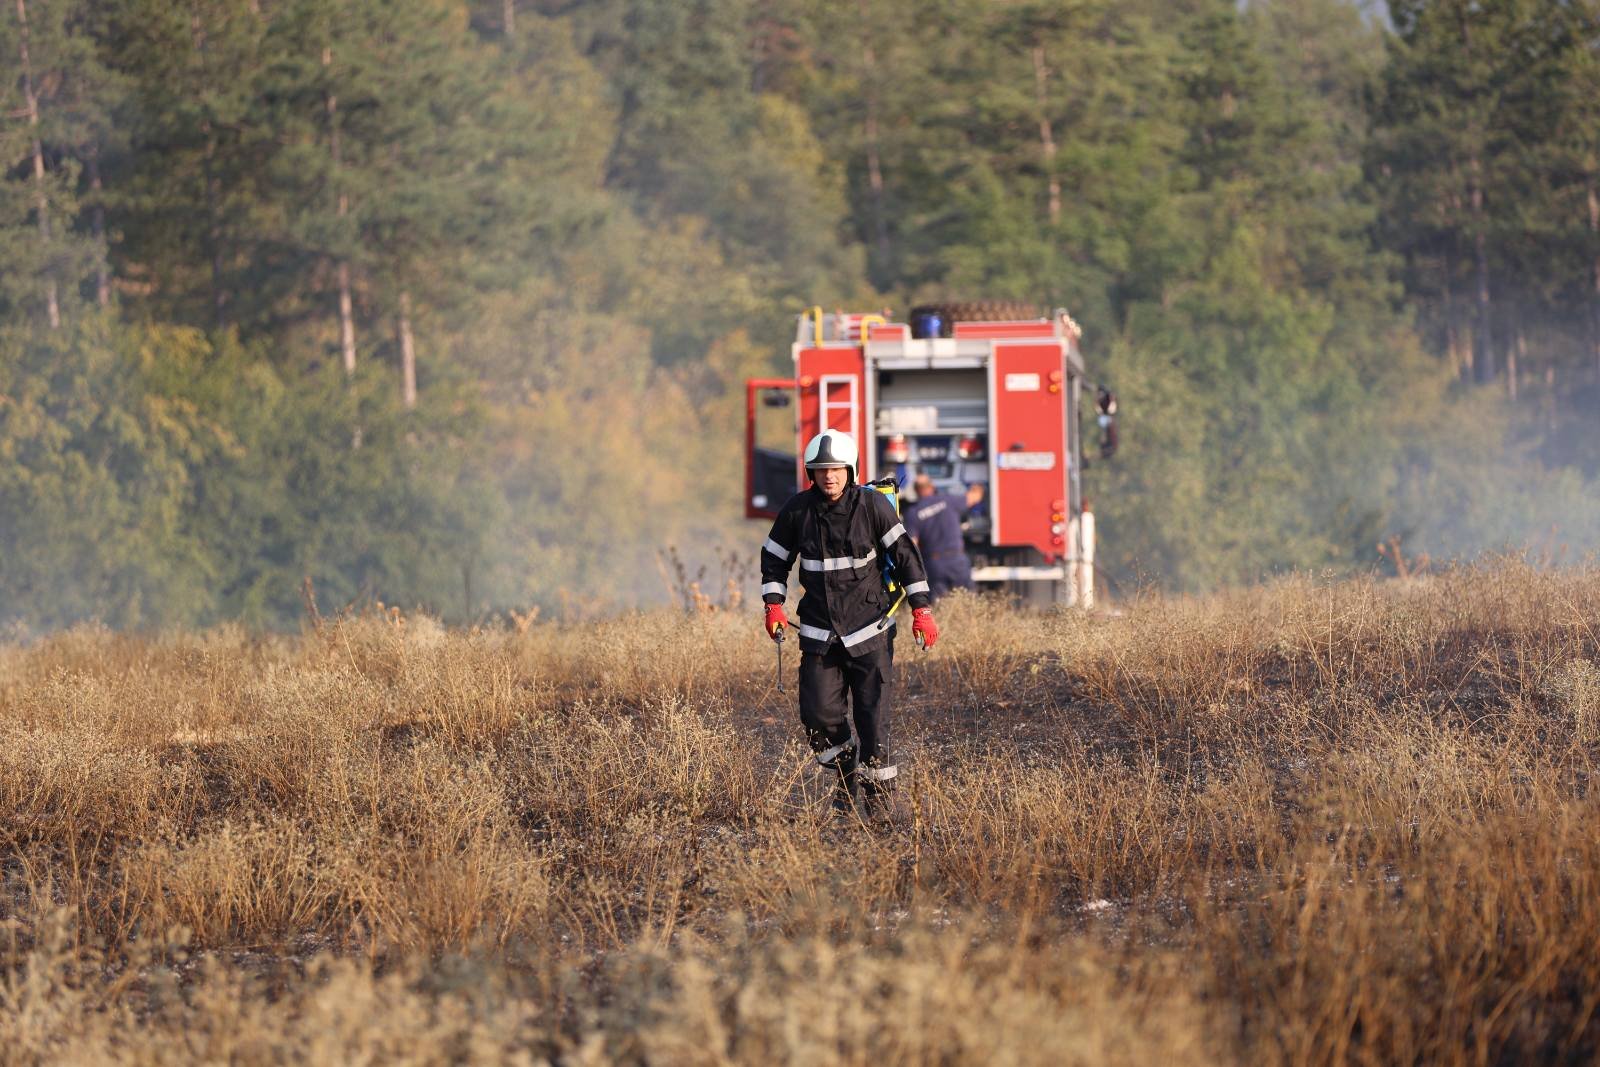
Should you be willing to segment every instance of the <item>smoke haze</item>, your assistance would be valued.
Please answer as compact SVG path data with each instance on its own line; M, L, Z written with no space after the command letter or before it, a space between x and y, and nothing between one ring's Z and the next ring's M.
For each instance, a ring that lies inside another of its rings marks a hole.
M1124 448L1085 474L1110 576L1193 591L1295 570L1396 570L1392 538L1407 562L1515 550L1560 563L1600 547L1600 115L1600 22L1591 4L1535 3L1516 21L1497 7L1438 0L1374 9L1337 0L1183 4L1091 2L1051 13L984 4L769 5L752 1L206 0L190 21L158 18L133 0L61 0L0 19L0 54L30 58L3 87L0 237L0 624L31 633L90 619L130 628L239 620L265 628L380 601L470 622L517 611L581 616L698 595L729 604L753 594L747 562L764 532L741 518L743 379L786 371L795 315L808 305L905 311L918 300L1004 298L1069 308L1084 325L1089 374L1120 394ZM1459 19L1472 20L1471 55L1461 54Z

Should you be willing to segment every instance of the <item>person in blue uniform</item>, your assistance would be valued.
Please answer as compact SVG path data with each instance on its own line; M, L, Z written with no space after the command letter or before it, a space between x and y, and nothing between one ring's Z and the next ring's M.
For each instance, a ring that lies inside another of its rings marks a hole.
M930 596L935 599L955 588L973 589L971 562L965 551L962 526L963 502L948 494L938 490L928 475L919 473L913 483L917 500L905 510L904 524L921 552L930 588Z

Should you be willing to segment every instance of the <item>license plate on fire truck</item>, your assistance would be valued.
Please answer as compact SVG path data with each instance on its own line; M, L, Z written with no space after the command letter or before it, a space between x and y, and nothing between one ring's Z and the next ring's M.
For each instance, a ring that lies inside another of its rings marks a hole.
M998 468L1004 470L1053 470L1056 464L1056 453L1048 451L1009 451L996 454L996 463Z

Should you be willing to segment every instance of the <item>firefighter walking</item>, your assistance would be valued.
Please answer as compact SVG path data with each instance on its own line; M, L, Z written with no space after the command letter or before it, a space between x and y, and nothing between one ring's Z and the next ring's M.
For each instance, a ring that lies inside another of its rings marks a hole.
M800 717L818 764L837 773L834 803L839 810L854 811L858 796L870 814L883 808L898 772L889 747L894 623L892 612L898 601L885 584L886 562L913 608L913 633L924 648L932 648L939 634L929 603L929 585L922 558L885 495L856 483L857 448L850 435L827 429L812 439L805 451L805 466L813 485L792 497L781 509L760 552L766 632L779 641L790 624L785 611L789 573L798 562L803 595L798 607Z

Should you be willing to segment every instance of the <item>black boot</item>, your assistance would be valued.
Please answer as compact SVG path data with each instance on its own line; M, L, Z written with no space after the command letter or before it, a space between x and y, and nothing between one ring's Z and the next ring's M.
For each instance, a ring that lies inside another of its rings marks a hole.
M893 777L882 778L877 767L863 765L856 774L861 779L859 788L861 809L864 818L876 823L891 824L897 820L898 808L895 802Z
M833 809L837 814L859 815L858 800L858 777L854 750L840 756L834 764L838 773L836 780L832 804Z

